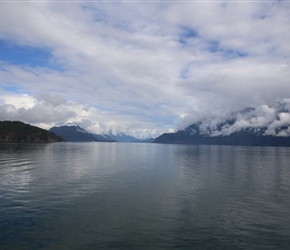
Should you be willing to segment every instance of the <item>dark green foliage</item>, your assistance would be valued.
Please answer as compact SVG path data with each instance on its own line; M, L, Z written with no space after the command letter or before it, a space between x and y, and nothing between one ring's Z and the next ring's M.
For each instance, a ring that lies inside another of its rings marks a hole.
M0 121L0 142L57 142L62 141L64 140L60 137L46 130L18 121Z

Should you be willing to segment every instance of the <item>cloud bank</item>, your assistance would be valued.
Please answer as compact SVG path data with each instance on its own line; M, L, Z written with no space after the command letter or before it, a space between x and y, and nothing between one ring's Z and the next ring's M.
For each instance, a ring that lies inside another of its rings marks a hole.
M234 133L248 130L258 135L286 136L290 136L290 98L284 99L278 102L273 106L263 105L255 108L249 107L243 110L238 112L233 112L227 116L221 117L217 117L209 119L204 119L199 121L194 124L195 126L191 126L185 129L190 131L191 135L197 133L196 127L197 126L199 134L213 137L220 136L226 136L230 135Z
M17 119L47 128L51 126L67 124L77 124L93 132L122 131L139 137L156 136L161 133L185 127L201 119L208 118L223 117L236 110L251 106L259 108L262 115L256 117L257 121L246 119L246 122L256 124L270 120L271 108L277 100L282 100L290 97L290 69L289 65L290 53L290 3L284 1L250 2L231 2L227 1L197 2L110 2L36 2L0 2L0 119ZM288 119L284 113L275 123L282 123ZM235 126L247 126L242 123Z

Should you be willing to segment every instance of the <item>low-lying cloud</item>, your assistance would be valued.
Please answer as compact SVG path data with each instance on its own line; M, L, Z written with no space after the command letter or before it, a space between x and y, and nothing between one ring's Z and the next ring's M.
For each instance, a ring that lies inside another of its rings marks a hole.
M156 137L162 133L163 133L164 129L155 128L153 123L146 121L146 116L141 123L147 126L142 127L128 115L115 113L116 112L105 112L97 108L93 108L79 103L68 101L58 95L44 94L40 94L35 97L27 95L10 94L5 96L5 98L0 98L0 120L18 120L48 129L54 126L73 125L77 125L91 132L99 134L113 132L113 133L124 132L133 135L138 138Z
M220 117L211 118L201 120L195 123L199 129L199 133L208 136L227 136L237 132L249 130L260 135L285 136L290 136L290 99L283 99L275 104L275 106L264 105L254 108L250 107L238 112L234 112L222 118ZM196 132L194 128L190 131L194 134Z

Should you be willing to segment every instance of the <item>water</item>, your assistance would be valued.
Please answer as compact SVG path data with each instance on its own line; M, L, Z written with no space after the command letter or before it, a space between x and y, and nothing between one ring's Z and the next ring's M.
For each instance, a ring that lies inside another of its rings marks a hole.
M206 146L145 144L104 143L57 143L53 144L0 144L0 250L37 249L139 249L290 249L290 148L251 147Z

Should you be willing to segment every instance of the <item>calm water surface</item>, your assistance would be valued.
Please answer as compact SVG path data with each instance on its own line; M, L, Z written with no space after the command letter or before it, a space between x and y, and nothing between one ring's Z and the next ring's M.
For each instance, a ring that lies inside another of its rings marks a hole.
M129 249L232 249L290 249L290 148L251 147L206 146L110 143L57 143L53 144L0 144L0 250L37 249Z

